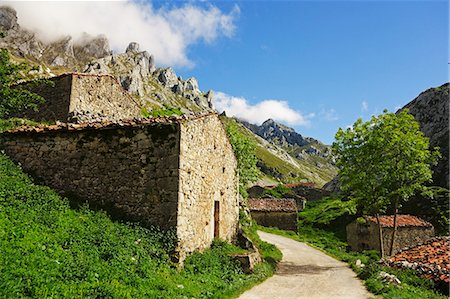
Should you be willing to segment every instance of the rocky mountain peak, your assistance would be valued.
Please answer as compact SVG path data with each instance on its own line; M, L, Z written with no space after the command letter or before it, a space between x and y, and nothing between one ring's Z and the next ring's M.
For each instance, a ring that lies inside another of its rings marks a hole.
M141 52L139 51L140 45L136 42L131 42L126 49L125 53L133 53L135 54Z
M2 30L6 30L17 29L18 27L17 19L17 15L16 11L12 8L8 6L4 6L0 7L0 27Z
M49 67L64 72L72 71L96 74L110 74L116 77L124 88L129 92L139 97L149 108L167 105L182 108L183 112L198 112L206 110L210 111L214 110L212 92L203 93L200 89L197 79L191 78L184 80L176 75L175 71L171 68L156 69L154 57L148 51L141 51L138 42L130 42L124 53L115 54L111 52L107 38L103 35L95 36L84 33L80 38L75 40L70 36L65 36L54 42L46 43L40 40L34 33L20 27L20 17L13 8L6 6L0 6L0 29L6 33L5 37L0 39L0 48L6 48L15 56L27 59L34 62L38 61L42 69ZM50 71L46 74L52 75Z

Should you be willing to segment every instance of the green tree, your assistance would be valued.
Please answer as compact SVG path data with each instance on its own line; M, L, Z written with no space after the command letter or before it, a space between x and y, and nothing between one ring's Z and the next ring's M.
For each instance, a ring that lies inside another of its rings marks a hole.
M9 114L28 109L32 109L37 110L39 104L45 100L40 96L29 91L24 86L16 85L19 81L26 79L24 74L31 68L26 64L22 63L18 64L11 62L10 55L7 49L0 49L0 118L3 118ZM29 84L41 84L40 80L35 80ZM4 37L4 34L0 32L0 37Z
M404 109L399 114L389 113L385 110L383 114L374 117L369 121L363 123L360 118L354 123L353 127L346 130L340 129L336 134L333 149L337 156L337 165L339 169L339 176L343 190L348 192L356 199L359 209L363 214L376 215L380 237L380 250L384 257L381 226L379 214L385 211L390 205L394 211L394 227L390 247L390 254L392 254L397 230L397 215L399 206L406 201L419 190L423 189L423 184L432 180L432 173L430 166L436 162L439 156L439 151L429 151L429 141L420 130L418 122Z
M256 145L246 136L242 133L240 129L238 124L233 120L229 120L225 122L226 124L226 129L229 140L232 146L237 160L239 175L239 188L240 192L243 197L247 197L246 189L249 183L255 181L258 177L259 171L256 165L257 161L257 158L255 154Z

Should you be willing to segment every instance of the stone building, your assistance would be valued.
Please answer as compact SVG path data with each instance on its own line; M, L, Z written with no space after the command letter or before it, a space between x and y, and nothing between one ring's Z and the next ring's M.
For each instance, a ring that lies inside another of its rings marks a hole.
M178 239L177 251L182 262L187 253L208 248L214 238L232 241L236 235L238 223L238 189L237 162L223 126L216 113L196 117L160 118L137 121L104 122L77 124L62 124L20 128L0 134L0 148L15 161L20 163L25 171L33 175L37 181L53 188L66 196L88 201L94 206L101 207L113 214L146 225L156 225L166 229L175 229Z
M129 119L140 116L141 110L139 103L125 91L116 79L110 75L97 75L87 74L69 73L48 79L52 82L48 85L44 84L36 85L28 83L24 83L20 86L28 89L40 95L45 99L45 103L39 106L39 111L29 110L16 115L10 116L22 117L39 121L55 122L56 121L82 122L91 121Z
M248 201L248 205L250 212L252 218L260 225L268 227L276 227L280 229L297 231L297 207L295 199L284 199L262 198L250 198Z
M397 215L397 230L393 253L399 252L402 248L416 245L434 237L434 227L426 221L415 216L407 215ZM370 216L364 218L366 223L355 221L347 225L346 229L347 233L347 241L352 250L357 251L373 249L380 251L379 232L376 217L368 217ZM380 220L382 228L383 240L383 246L385 254L389 253L393 229L393 220L394 216L380 216Z

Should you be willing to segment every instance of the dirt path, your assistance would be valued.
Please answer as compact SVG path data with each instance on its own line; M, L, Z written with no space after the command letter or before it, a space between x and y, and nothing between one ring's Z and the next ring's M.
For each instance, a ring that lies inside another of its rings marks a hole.
M271 299L306 298L317 299L321 298L326 299L336 298L349 299L365 299L373 296L365 288L354 272L344 263L334 259L324 253L305 244L291 239L259 231L258 233L262 240L276 245L283 252L283 258L275 275L264 282L241 295L238 299L253 299L264 298Z

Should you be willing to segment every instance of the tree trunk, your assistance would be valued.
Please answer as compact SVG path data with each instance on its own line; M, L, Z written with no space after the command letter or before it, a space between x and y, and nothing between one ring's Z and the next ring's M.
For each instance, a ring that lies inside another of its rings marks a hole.
M395 203L394 214L394 218L393 229L392 236L391 240L390 249L389 255L392 256L393 254L394 245L396 236L397 228L397 223L398 205L398 199L396 199Z
M380 218L379 214L377 212L376 217L378 226L379 234L379 240L380 248L381 258L384 258L384 253L383 238L382 229L381 225Z

